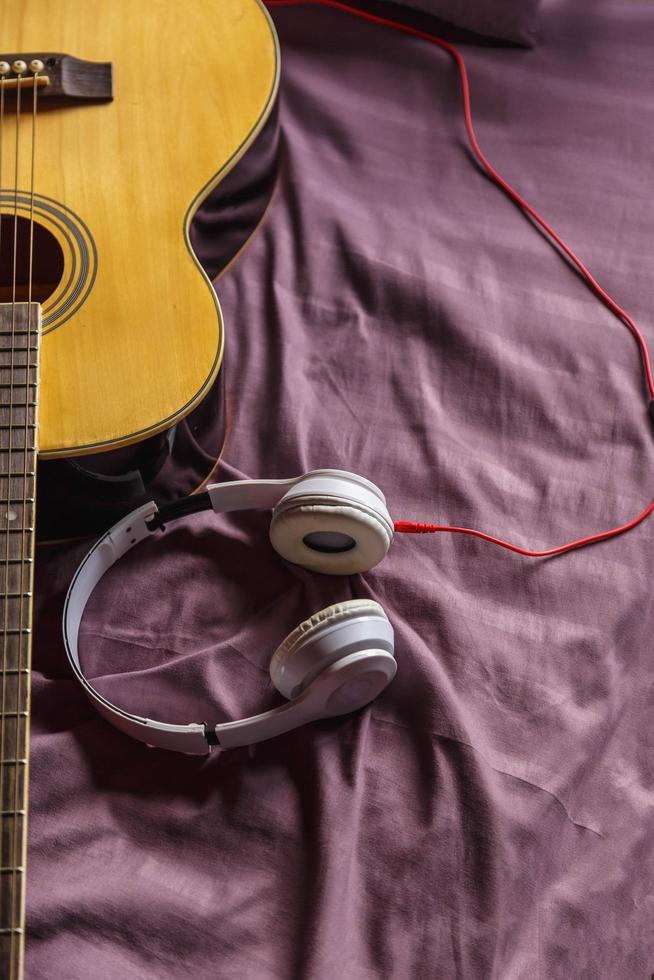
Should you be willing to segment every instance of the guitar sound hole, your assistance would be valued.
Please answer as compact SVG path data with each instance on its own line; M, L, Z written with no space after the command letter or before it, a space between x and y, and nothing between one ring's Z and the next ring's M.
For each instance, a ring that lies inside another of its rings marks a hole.
M33 231L32 288L31 293L32 301L42 303L54 293L63 275L64 267L64 257L63 252L56 238L44 227L35 221ZM0 217L0 302L4 303L11 302L14 294L14 216L5 212ZM29 297L29 249L30 227L29 219L19 216L17 220L16 274L16 286L15 295L16 301L25 302Z

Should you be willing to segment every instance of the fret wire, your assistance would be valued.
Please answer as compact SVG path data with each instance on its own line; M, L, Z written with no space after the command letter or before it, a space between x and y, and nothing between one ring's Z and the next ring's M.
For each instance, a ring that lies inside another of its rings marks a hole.
M23 421L16 420L14 424L8 423L4 423L0 424L0 431L7 431L11 428L15 428L17 426L20 428L36 429L36 423L28 420L27 418ZM23 406L19 406L13 405L14 409L18 408ZM36 407L29 405L25 407Z
M13 365L0 362L0 372L7 372L11 370L13 373L13 378L17 376L19 372L37 371L38 366L35 362L24 363L20 363L20 361L16 361L14 355L14 363ZM20 378L18 382L21 386L25 385L27 379ZM19 355L21 351L15 349L11 352L15 355Z
M16 366L11 367L12 375L12 380L0 382L8 386L19 384L23 388L29 385L32 385L36 386L37 382L36 380L24 379L17 378L18 372L33 370L35 366L14 365ZM0 372L10 370L10 365L4 366L0 365Z
M29 636L32 631L29 627L8 626L4 628L4 629L8 637L14 637Z

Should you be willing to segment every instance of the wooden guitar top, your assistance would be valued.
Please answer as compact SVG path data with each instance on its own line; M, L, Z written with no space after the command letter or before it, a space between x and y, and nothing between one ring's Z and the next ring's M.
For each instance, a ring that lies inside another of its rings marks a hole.
M0 52L60 52L85 60L112 63L114 100L101 103L48 105L43 98L36 125L35 220L53 234L64 253L63 277L52 295L44 300L39 420L39 452L46 456L78 455L137 442L166 428L200 402L220 369L225 331L218 301L191 248L188 235L191 218L206 195L235 166L261 129L275 101L279 74L278 44L270 19L259 0L23 0L18 4L4 4L0 29ZM13 215L15 121L7 102L3 132L2 213ZM22 95L19 214L28 218L31 92Z

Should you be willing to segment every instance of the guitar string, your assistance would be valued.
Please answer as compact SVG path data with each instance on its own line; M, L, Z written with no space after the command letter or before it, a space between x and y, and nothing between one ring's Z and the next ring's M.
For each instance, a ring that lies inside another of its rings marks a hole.
M3 604L2 671L2 711L0 729L0 813L4 814L5 809L4 802L5 776L6 769L5 760L5 718L7 698L7 659L9 640L9 547L10 535L8 530L11 493L11 455L13 406L14 392L10 382L9 393L9 411L7 431L8 445L6 475L3 467L2 474L7 482L7 509L5 541L5 588ZM14 330L13 322L10 337L10 354L9 377L14 378ZM5 836L3 815L2 820L2 832L0 836L0 867L4 867L4 842ZM0 891L0 916L4 922L4 900L6 883L3 876L2 887ZM3 74L2 87L4 92L5 79Z
M16 339L16 280L17 258L18 204L18 179L19 171L21 92L22 73L15 69L16 79L16 107L14 165L14 195L11 318L10 393L9 404L7 467L7 534L6 551L7 559L6 568L9 568L9 514L11 510L11 484L14 399L14 358ZM0 754L0 773L2 777L0 788L0 813L5 811L4 794L4 785L10 763L4 752L6 746L4 734L6 728L4 711L5 693L3 688L2 747ZM12 846L13 836L10 828L8 846L8 867L12 869L9 891L10 896L14 895L16 878L15 857ZM10 898L10 976L15 962L15 935L13 931L13 903ZM6 813L7 824L12 820L16 823L16 814ZM19 592L22 584L22 564L19 565ZM5 615L5 642L9 637L7 619ZM21 633L16 634L19 652L21 643ZM0 851L0 867L4 866L3 851ZM7 609L9 600L6 592L5 609ZM7 642L5 644L5 667ZM18 776L14 768L14 779Z
M32 388L29 382L32 339L33 240L37 105L39 62L31 62L33 92L32 97L29 229L28 284L28 323L26 341L25 421L23 435L23 476L21 536L21 558L26 556L26 548L34 531L35 506L31 505L31 517L27 517L28 444L30 404L30 389L34 392L34 421L36 425L36 387ZM21 561L19 592L19 644L17 696L15 726L15 739L18 757L28 759L28 739L29 683L26 676L26 695L24 709L22 704L23 667L30 667L30 648L31 634L23 633L25 598L29 607L31 601L24 583L26 563ZM16 763L14 769L14 793L13 844L14 866L18 855L21 866L25 868L26 820L28 789L28 763ZM11 938L16 940L20 952L22 945L15 927L20 924L25 897L25 873L23 872L21 888L15 891L12 904L12 927ZM20 842L18 829L19 791L19 773L22 774L22 810ZM39 327L37 315L34 363L38 365ZM28 712L24 717L24 736L21 743L21 711ZM23 636L25 641L26 660L23 665ZM31 430L36 440L36 426ZM35 368L35 385L39 369ZM29 584L33 576L27 575ZM35 488L35 476L31 482ZM28 525L32 530L27 532ZM33 458L31 448L29 454Z

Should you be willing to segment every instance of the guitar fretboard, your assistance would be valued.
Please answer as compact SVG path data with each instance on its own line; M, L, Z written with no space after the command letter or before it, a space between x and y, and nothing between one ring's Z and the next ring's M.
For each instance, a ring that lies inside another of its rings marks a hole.
M20 977L23 971L26 845L27 827L31 645L37 425L37 397L40 314L39 304L0 304L0 572L2 587L0 622L2 640L0 710L0 978L8 980Z

